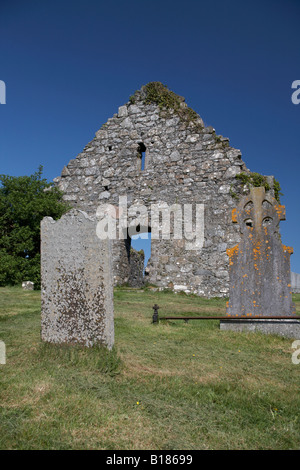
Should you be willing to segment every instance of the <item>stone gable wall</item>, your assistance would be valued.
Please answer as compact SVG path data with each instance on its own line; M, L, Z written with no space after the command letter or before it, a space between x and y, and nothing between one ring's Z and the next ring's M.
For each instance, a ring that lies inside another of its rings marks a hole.
M242 159L240 150L230 147L228 139L216 135L213 127L205 127L200 117L194 122L185 122L172 110L163 111L154 103L145 104L142 94L136 93L135 103L128 102L119 108L118 112L97 132L95 137L76 158L70 161L64 168L60 177L53 180L64 193L64 199L77 208L94 215L99 204L107 203L119 206L119 196L127 196L128 205L138 202L143 203L147 208L162 201L168 204L204 204L205 213L204 247L200 250L186 250L185 240L152 240L151 258L147 266L147 281L163 288L170 288L207 296L224 296L228 294L228 259L225 251L240 241L239 229L231 224L231 210L237 203L232 194L241 191L235 176L242 171L248 171ZM130 257L130 246L122 240L117 240L113 244L114 283L128 282ZM141 170L141 151L145 148L146 156L145 170Z

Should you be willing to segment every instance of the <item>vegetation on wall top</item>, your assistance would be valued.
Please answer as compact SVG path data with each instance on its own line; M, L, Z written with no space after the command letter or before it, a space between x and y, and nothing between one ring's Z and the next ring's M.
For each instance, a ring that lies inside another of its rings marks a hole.
M247 185L250 189L251 185L253 187L264 187L266 191L269 191L271 188L267 180L267 177L261 174L256 172L246 173L242 172L242 173L236 175L236 179L238 179L243 185ZM274 177L274 181L272 189L274 190L274 194L275 198L278 202L280 202L280 198L283 194L281 191L280 183Z
M130 101L133 105L136 102L137 94L141 94L142 99L145 104L155 104L159 107L161 111L168 111L173 110L181 119L187 123L192 123L202 129L203 127L202 121L198 114L191 108L188 107L185 102L185 99L168 89L168 87L160 82L151 82L146 85L142 87L141 91L135 92L135 94L130 97Z

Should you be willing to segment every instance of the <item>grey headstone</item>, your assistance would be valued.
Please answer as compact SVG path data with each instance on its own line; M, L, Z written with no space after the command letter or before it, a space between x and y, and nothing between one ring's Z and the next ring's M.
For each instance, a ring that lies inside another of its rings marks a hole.
M41 256L42 294L42 339L47 342L56 343L81 344L87 346L102 344L111 349L114 343L113 292L111 245L109 240L100 240L96 234L96 221L82 211L72 210L56 222L50 216L43 219L41 225Z

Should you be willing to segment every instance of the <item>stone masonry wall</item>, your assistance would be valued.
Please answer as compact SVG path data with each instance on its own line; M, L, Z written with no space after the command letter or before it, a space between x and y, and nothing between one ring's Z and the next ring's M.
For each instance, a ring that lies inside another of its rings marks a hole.
M165 202L169 205L175 204L204 204L204 247L198 250L186 250L186 240L152 240L151 257L147 265L148 281L162 288L171 288L176 291L181 290L207 296L224 296L228 294L228 258L225 251L240 242L239 228L231 224L231 212L236 203L232 193L240 194L242 190L235 176L241 172L249 172L242 160L240 150L230 147L228 139L217 135L212 127L205 127L201 118L195 112L188 121L189 111L182 97L178 97L179 109L166 108L148 98L144 86L104 124L79 155L65 166L60 177L53 180L64 193L64 199L75 207L94 215L99 204L107 203L119 206L119 196L127 196L129 206L140 201L150 210L151 203ZM128 282L130 267L130 241L118 240L113 243L114 283ZM141 170L141 154L145 151L145 169Z

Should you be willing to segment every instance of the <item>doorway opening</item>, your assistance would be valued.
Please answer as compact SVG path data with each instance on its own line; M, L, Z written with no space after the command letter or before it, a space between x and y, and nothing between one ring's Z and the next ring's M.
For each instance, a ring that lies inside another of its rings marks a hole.
M151 256L151 228L144 227L140 232L140 227L136 228L137 233L130 238L130 248L129 263L130 267L129 282L130 287L142 287L147 281L148 272L146 268L149 260Z

